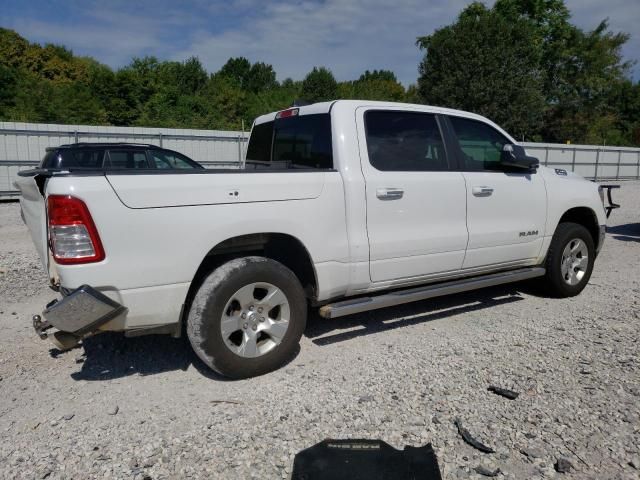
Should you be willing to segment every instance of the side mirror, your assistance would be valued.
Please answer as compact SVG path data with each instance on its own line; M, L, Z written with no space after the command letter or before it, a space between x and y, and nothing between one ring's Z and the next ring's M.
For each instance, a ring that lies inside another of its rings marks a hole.
M501 165L511 168L521 170L527 170L533 173L539 166L539 160L526 154L525 150L522 146L513 144L505 144L501 153Z

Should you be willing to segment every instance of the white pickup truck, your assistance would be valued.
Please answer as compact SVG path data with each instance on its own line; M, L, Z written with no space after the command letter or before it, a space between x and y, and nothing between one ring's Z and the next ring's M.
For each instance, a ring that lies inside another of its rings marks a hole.
M585 287L604 239L606 218L601 188L573 173L540 167L509 134L484 117L465 112L429 106L365 101L335 101L288 109L259 117L253 126L243 170L117 170L103 171L38 169L22 173L17 185L22 193L22 213L54 287L62 296L32 320L40 337L53 336L63 348L103 330L125 331L129 335L156 333L187 334L196 354L211 368L235 379L261 374L279 367L292 355L305 329L308 307L318 307L321 317L331 318L467 290L539 277L553 296L575 296Z

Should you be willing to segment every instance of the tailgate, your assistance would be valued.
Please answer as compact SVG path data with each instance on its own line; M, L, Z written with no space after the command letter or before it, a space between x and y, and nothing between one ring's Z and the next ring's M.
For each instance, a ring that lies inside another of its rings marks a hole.
M36 176L20 176L14 183L21 193L20 201L22 216L30 232L33 241L42 263L46 270L48 268L48 258L47 225L45 201L44 197L40 190Z

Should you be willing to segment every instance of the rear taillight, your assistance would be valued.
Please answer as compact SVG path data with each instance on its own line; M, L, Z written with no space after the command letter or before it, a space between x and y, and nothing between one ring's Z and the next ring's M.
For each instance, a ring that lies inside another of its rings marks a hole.
M97 230L85 203L81 200L72 196L50 195L47 202L47 208L50 247L55 261L59 264L78 264L102 261L106 257Z

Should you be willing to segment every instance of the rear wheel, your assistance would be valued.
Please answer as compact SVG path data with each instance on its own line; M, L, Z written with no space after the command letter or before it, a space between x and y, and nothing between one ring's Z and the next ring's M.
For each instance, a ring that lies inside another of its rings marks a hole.
M288 268L273 260L262 257L246 257L229 261L212 272L203 283L195 296L187 321L187 333L194 351L205 364L223 375L234 378L245 378L266 373L283 365L295 352L306 324L307 307L304 292L297 278Z
M587 284L592 272L595 256L594 242L589 232L584 226L574 223L560 223L557 228L548 251L546 262L546 287L552 295L559 297L568 297L578 295Z

